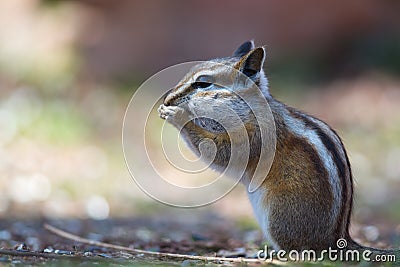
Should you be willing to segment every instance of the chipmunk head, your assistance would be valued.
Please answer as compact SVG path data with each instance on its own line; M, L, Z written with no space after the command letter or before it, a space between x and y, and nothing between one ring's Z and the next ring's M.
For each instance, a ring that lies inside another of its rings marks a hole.
M235 94L235 91L241 91L246 90L249 84L243 80L248 80L259 87L265 97L269 97L267 80L263 70L263 66L265 59L265 51L263 47L259 47L255 48L253 41L247 41L238 47L231 57L213 59L194 66L185 76L167 95L164 100L164 106L176 106L187 101L193 96L202 94L207 95L207 92L221 91L224 95Z
M264 143L270 143L274 147L271 136L275 137L275 131L268 130L274 128L272 115L269 108L268 100L273 98L268 93L267 80L263 71L263 66L265 59L265 51L263 47L255 48L253 42L249 41L242 44L230 57L214 59L195 65L175 87L168 93L159 109L160 117L166 120L181 131L183 137L194 151L203 158L209 160L216 169L222 170L226 168L227 174L237 175L246 169L240 164L245 163L250 159L261 157L261 151L271 151L264 148ZM229 162L234 162L235 167L228 167ZM203 152L200 152L200 144L203 144ZM267 159L262 162L271 162ZM204 142L211 139L211 142Z

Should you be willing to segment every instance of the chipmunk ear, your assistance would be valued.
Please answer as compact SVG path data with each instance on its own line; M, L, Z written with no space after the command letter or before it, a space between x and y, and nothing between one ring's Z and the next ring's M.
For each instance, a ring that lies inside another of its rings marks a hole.
M265 51L263 47L257 47L249 52L241 58L237 64L236 63L236 68L244 74L249 77L255 79L260 72L262 70L265 59Z
M247 41L242 44L237 48L233 54L234 57L241 57L245 55L249 52L255 48L253 39L252 41Z

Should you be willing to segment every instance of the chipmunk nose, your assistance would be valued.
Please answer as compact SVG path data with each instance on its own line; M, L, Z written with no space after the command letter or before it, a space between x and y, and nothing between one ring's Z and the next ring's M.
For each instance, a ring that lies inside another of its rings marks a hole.
M172 93L174 89L170 89L169 92L168 90L164 98L163 104L166 106L172 105L171 104L175 97L175 94Z

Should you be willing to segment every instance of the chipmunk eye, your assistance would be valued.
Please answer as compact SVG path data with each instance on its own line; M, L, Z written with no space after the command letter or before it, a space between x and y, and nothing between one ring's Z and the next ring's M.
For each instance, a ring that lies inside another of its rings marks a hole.
M190 85L195 89L203 89L207 88L211 86L214 79L212 76L208 75L199 75L201 76L197 77L196 81Z
M197 89L204 89L209 87L213 84L212 83L206 82L200 82L198 81L191 84L191 86L192 88Z

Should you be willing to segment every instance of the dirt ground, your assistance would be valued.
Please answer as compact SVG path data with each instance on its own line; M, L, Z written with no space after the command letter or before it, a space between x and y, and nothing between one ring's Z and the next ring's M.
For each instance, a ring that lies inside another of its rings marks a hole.
M204 265L205 261L188 260L154 256L92 245L66 239L45 229L44 225L48 224L87 239L153 252L174 253L199 256L238 257L255 258L258 250L262 248L264 244L261 232L251 227L240 227L233 222L212 214L198 214L194 213L192 217L180 217L169 215L154 217L146 217L111 219L101 221L72 219L54 220L35 219L31 220L4 220L0 222L0 246L2 253L0 253L0 266L34 265L65 266L75 265L84 266L98 265L114 266L127 265L134 266L177 265L181 266ZM395 242L400 240L400 235L393 229L382 235L388 242L367 242L368 231L355 223L355 238L364 244L383 247L393 246ZM230 263L220 261L218 265L233 265ZM214 263L208 263L214 267Z
M261 234L258 230L242 231L235 229L234 225L212 215L207 215L201 220L190 218L184 222L171 218L163 218L155 219L148 218L112 219L101 221L72 219L68 220L46 221L41 219L18 221L10 220L0 222L0 246L2 250L21 254L21 256L15 255L1 255L0 264L58 264L64 261L83 264L99 263L108 264L145 264L182 264L183 261L174 261L164 258L158 259L147 255L130 253L69 240L49 232L43 227L45 223L89 239L128 247L156 252L178 253L189 255L232 257L253 257L262 241ZM35 255L32 252L41 254Z

